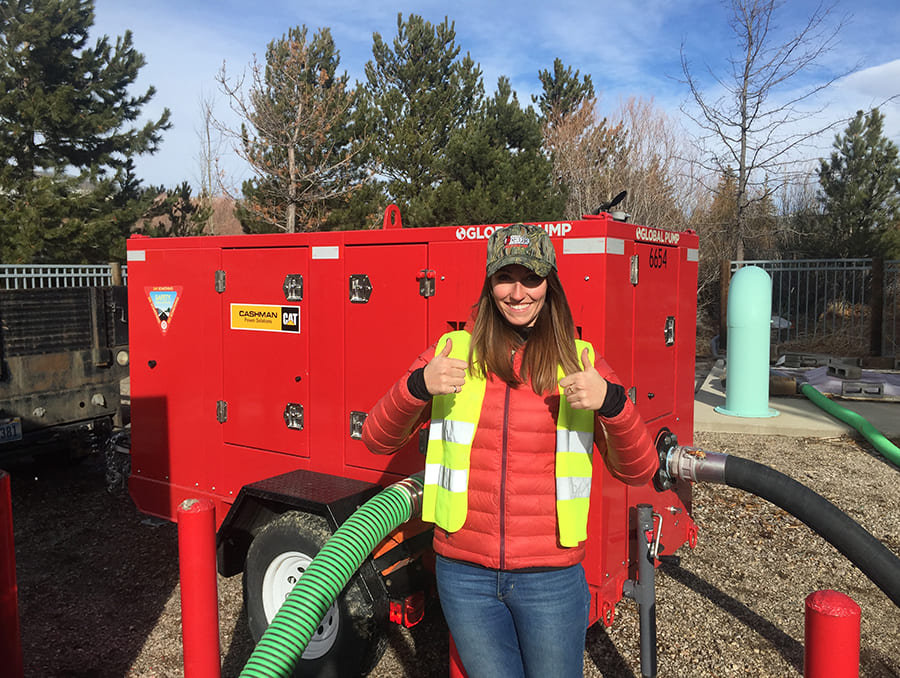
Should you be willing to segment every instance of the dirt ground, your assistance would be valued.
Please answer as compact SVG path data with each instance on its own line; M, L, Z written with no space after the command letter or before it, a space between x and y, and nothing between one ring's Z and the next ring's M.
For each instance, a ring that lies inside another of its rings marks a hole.
M75 465L11 468L22 646L28 678L178 678L183 677L176 527L139 514L125 491L107 492L103 458L92 458ZM661 566L657 579L659 676L675 678L718 676L803 676L804 598L817 589L834 589L849 594L862 609L861 677L878 678L900 677L900 610L838 551L794 517L752 495L722 485L697 485L694 489L694 518L701 531L696 549L681 548L681 563ZM704 448L750 458L782 471L834 502L896 554L900 554L900 505L897 500L898 470L861 443L852 440L699 434L693 442ZM426 620L410 631L391 626L388 651L371 676L447 677L447 635L438 609L432 609ZM637 608L625 599L617 607L613 627L593 626L587 634L585 676L640 677ZM238 676L251 651L241 604L240 576L219 581L222 676Z

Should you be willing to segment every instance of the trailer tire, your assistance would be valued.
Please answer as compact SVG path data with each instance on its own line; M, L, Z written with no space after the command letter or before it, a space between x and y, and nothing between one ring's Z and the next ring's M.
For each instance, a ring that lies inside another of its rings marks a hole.
M258 642L293 585L333 532L324 518L296 511L290 511L269 522L256 533L247 553L243 581L243 591L249 629L254 641ZM366 675L377 664L384 652L387 641L383 626L375 619L374 605L360 577L355 574L325 616L302 656L293 674L295 678L317 677L334 678Z

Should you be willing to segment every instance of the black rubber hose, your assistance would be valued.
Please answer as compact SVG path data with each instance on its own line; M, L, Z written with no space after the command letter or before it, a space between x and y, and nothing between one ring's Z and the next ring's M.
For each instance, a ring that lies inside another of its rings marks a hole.
M778 506L798 518L836 548L858 568L900 608L900 559L877 539L825 498L789 477L767 466L745 459L728 455L725 460L724 471L724 482L729 486L750 492Z

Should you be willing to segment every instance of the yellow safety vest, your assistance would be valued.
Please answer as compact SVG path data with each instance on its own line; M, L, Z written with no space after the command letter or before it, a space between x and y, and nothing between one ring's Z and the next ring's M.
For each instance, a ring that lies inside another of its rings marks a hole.
M426 521L433 522L449 532L457 531L463 526L467 513L467 496L471 449L480 416L487 382L467 370L465 386L460 393L434 396L426 462L422 517ZM594 410L572 410L560 388L560 403L557 425L555 467L557 516L561 546L574 547L587 538L587 522L591 487L594 425ZM437 354L443 349L448 338L452 340L450 357L467 360L471 336L467 331L457 331L442 335L436 347ZM587 347L592 363L595 353L589 343L576 339L578 356ZM564 377L561 365L558 369L558 380Z

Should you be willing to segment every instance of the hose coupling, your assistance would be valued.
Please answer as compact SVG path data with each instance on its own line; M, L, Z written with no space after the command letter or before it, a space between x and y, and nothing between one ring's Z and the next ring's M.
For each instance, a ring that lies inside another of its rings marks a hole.
M674 479L686 480L692 482L708 482L725 483L725 465L729 455L721 453L706 451L699 448L678 445L669 449L666 458L665 467L667 475Z
M424 471L421 471L393 484L390 487L398 488L406 493L410 499L410 517L416 517L421 514L424 489Z

